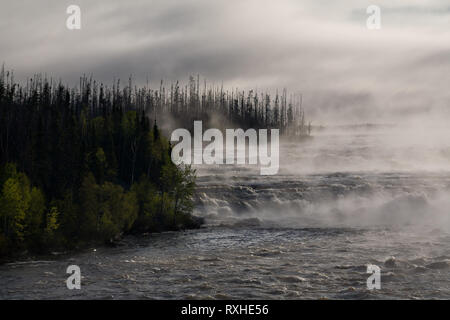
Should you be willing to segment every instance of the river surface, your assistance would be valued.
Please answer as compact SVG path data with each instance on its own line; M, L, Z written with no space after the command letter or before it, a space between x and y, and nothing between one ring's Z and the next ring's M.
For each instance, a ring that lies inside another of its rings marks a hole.
M80 253L5 264L0 266L0 299L383 299L450 299L450 144L437 129L434 136L428 132L409 131L388 126L353 126L330 128L315 132L313 139L297 143L283 143L280 150L280 172L274 176L260 176L258 168L250 167L211 166L198 168L198 183L195 213L206 218L206 226L199 230L153 234L136 238L128 237L116 248L91 248ZM82 270L81 290L67 290L66 285L66 267L77 264ZM381 289L367 289L367 264L377 265L381 271Z

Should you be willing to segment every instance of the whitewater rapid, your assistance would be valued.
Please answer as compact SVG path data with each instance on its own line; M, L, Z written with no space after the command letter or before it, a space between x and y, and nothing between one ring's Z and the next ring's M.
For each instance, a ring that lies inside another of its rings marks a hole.
M280 152L280 173L274 176L260 176L258 168L247 166L198 166L198 175L195 214L205 218L206 226L199 230L153 234L137 238L128 237L117 248L92 248L80 253L0 265L0 299L94 298L99 299L201 299L313 299L317 298L360 299L422 299L450 299L450 144L436 135L388 126L353 126L330 128L315 132L313 138L299 143L292 141L283 143ZM79 264L82 275L82 290L67 290L65 283L67 265ZM367 290L367 264L375 264L381 268L381 290Z

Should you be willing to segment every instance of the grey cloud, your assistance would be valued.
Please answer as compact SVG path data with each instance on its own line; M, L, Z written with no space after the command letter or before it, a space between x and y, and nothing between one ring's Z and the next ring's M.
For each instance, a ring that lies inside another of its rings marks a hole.
M448 14L448 2L433 0L427 8L419 1L411 1L406 8L402 1L380 1L383 8L388 6L389 16L395 16L402 20L401 27L384 18L384 28L376 34L365 29L365 8L371 1L349 1L344 4L333 1L295 1L291 0L275 1L256 0L236 1L215 0L155 1L77 1L82 10L82 31L69 31L65 29L65 9L70 1L46 1L9 2L0 13L1 35L0 58L22 79L37 72L45 72L74 85L82 74L92 74L94 78L110 84L115 77L125 79L132 73L137 82L143 83L148 75L155 86L161 78L168 81L185 80L191 74L199 74L215 84L223 83L228 88L254 86L271 89L286 87L291 91L304 93L306 109L316 122L336 121L336 115L341 116L341 120L383 121L391 115L399 115L409 109L412 115L448 108L449 95L443 83L450 82L450 46L450 28L440 19ZM416 25L409 19L411 15L419 16L421 23Z

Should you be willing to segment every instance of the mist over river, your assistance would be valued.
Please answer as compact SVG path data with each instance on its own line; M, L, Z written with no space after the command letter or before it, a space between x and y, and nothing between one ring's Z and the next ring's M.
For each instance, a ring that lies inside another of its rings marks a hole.
M433 126L431 130L419 126L355 125L316 129L311 139L300 142L283 142L280 151L280 172L273 176L259 176L259 167L239 166L199 166L195 214L205 217L206 225L203 229L147 235L138 238L128 237L116 248L93 248L77 253L4 264L0 266L0 299L280 299L336 298L341 299L424 299L450 299L450 144L446 127ZM67 290L65 281L67 265L80 265L82 275L81 290ZM366 264L375 264L381 268L381 290L367 290Z

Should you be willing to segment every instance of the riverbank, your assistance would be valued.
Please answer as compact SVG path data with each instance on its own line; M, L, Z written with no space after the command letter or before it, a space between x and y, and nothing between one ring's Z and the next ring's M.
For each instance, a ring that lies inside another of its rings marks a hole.
M0 257L0 265L4 265L10 263L24 263L32 261L40 260L57 259L61 257L65 257L82 253L91 250L97 250L97 248L113 248L123 246L130 242L130 239L148 238L150 236L157 234L172 232L184 232L187 230L194 230L202 228L205 222L204 218L192 215L190 220L184 225L180 225L176 228L154 232L132 233L123 235L114 239L111 242L107 243L99 241L88 243L78 247L68 250L61 249L59 250L52 250L38 254L29 252L26 250L7 257Z

